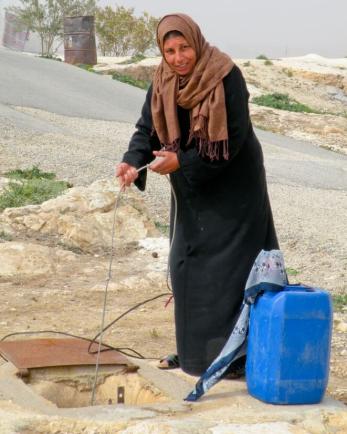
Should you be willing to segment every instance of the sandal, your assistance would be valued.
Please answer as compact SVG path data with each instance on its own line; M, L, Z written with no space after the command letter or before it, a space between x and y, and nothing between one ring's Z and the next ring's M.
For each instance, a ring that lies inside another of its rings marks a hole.
M157 366L160 369L172 369L179 368L179 362L178 355L176 354L171 354L165 357L160 360Z

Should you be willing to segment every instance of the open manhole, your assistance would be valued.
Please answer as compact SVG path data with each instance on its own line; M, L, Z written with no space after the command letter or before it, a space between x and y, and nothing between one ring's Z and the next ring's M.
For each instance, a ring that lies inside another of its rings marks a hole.
M60 408L73 408L90 406L93 386L95 377L95 367L91 366L72 366L66 367L34 368L29 370L29 375L23 379L27 385L44 398L50 401ZM168 398L157 388L137 372L126 372L125 367L103 366L99 369L94 405L112 405L116 404L135 405L140 405L161 402L167 402Z
M96 344L92 348L93 352L89 351L89 341L78 339L61 339L43 338L17 341L0 342L0 355L6 360L11 362L18 370L17 374L34 391L60 408L88 407L91 403L93 389L95 380ZM100 355L98 377L94 397L94 405L116 404L139 405L169 401L168 397L151 382L138 372L138 367L117 351L104 351L108 348L103 347Z

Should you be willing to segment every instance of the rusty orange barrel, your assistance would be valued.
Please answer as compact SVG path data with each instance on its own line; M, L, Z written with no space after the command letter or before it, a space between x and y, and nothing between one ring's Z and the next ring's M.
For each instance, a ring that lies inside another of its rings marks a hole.
M64 57L66 63L75 64L84 64L95 65L97 62L95 35L94 16L79 16L75 17L64 17Z

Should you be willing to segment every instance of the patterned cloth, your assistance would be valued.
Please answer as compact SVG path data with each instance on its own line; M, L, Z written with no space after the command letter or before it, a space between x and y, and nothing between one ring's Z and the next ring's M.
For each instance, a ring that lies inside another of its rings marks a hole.
M262 250L257 257L253 265L246 283L244 300L241 307L239 316L235 326L229 338L221 352L206 371L200 378L197 383L194 390L184 399L187 401L196 401L214 385L219 381L232 362L246 354L250 305L254 303L258 295L266 291L281 291L288 283L282 252L279 250L274 250L268 251Z

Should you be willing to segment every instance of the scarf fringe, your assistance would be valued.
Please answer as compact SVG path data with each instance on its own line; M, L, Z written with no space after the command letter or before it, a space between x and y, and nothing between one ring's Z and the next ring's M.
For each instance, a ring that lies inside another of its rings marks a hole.
M177 153L180 148L180 138L179 138L170 143L166 143L168 144L161 143L162 150L173 152Z
M229 141L227 140L220 141L214 142L210 142L205 139L201 137L197 137L193 135L192 139L195 139L198 152L201 157L210 159L211 161L224 159L225 160L229 160ZM161 144L163 150L177 153L180 148L180 139L176 139L173 143Z
M192 139L195 139L198 152L201 157L210 159L211 161L224 159L225 160L229 160L229 141L227 140L220 141L214 142L210 142L200 137L196 137L193 135ZM163 150L177 153L180 148L180 138L171 143L165 144L161 144Z
M202 157L208 157L211 161L224 159L225 160L229 160L229 145L228 140L219 141L215 142L210 142L201 138L196 138L199 155Z
M211 161L215 160L219 160L223 158L225 160L229 160L229 143L228 139L220 141L209 141L207 137L208 137L208 122L206 117L199 115L197 119L191 121L192 127L189 134L188 145L194 138L196 142L199 154L203 157L208 157Z
M207 131L208 127L206 118L199 116L200 128L195 131L192 128L189 133L188 145L195 139L197 149L199 154L203 158L209 158L211 161L224 159L225 160L229 160L229 140L215 141L212 142L207 139L208 133ZM162 150L173 152L177 153L180 148L181 141L179 137L170 143L161 143ZM154 128L152 128L151 136L157 133ZM194 124L197 125L197 122Z
M160 143L161 149L162 150L166 151L175 152L177 153L180 147L180 142L181 142L180 138L176 138L172 143ZM150 136L157 136L158 138L158 135L154 127L153 125L152 127Z

